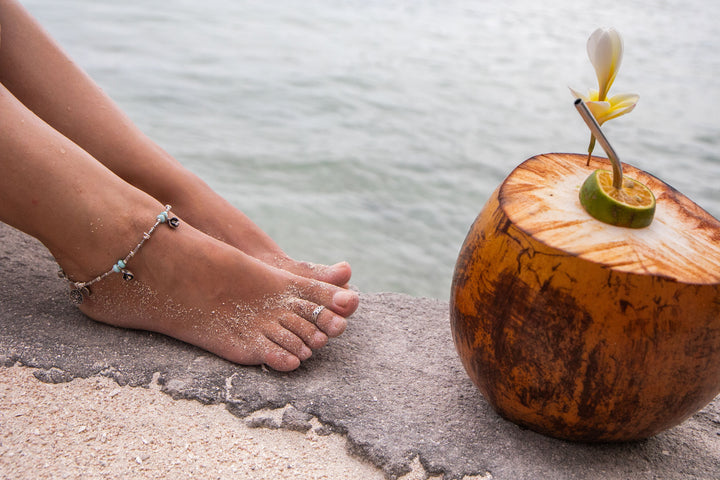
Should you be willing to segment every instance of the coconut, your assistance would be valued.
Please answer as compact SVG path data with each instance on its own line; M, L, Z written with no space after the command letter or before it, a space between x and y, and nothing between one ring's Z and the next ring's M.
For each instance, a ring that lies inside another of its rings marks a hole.
M579 203L578 191L592 170L608 162L595 156L588 167L585 155L549 154L532 157L515 169L492 195L470 229L459 255L453 277L450 305L451 326L455 345L467 373L497 413L514 422L553 437L583 441L622 441L646 438L678 424L710 402L720 391L720 222L673 188L653 176L625 163L624 174L650 187L657 200L655 219L647 228L633 229L612 226L592 218Z

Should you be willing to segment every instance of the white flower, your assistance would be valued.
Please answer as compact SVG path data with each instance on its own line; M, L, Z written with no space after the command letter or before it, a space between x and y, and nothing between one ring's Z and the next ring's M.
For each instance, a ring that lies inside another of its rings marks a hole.
M570 88L574 98L581 98L600 125L609 120L621 116L633 110L639 99L638 94L619 94L608 98L608 92L614 81L622 61L624 47L620 34L613 28L599 28L590 35L587 44L587 52L597 76L599 88L598 90L591 89L586 96ZM588 151L588 162L594 148L595 139L592 135Z
M619 33L613 28L599 28L590 35L587 44L587 53L594 68L598 79L599 89L598 100L605 100L607 94L614 80L622 61L623 51L623 42Z

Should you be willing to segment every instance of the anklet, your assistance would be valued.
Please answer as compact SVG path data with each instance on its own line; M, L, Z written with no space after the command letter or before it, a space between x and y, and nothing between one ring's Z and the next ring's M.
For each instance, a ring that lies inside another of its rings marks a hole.
M86 282L76 282L67 277L67 276L61 268L58 274L60 277L66 279L70 284L72 288L69 294L71 299L75 304L79 305L83 303L84 297L92 295L89 286L100 281L112 273L121 273L124 280L129 281L133 280L134 276L132 272L126 268L128 262L140 249L151 236L159 225L165 223L173 229L177 228L181 221L176 217L170 217L169 212L172 206L166 205L164 211L157 215L155 224L151 227L149 231L144 233L142 239L128 254L125 258L117 261L110 270Z

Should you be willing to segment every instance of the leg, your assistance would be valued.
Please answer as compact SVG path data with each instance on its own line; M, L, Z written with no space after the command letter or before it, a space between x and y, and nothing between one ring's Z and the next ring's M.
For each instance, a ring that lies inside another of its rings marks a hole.
M93 285L93 293L80 308L92 318L115 325L157 331L202 347L232 361L244 364L265 363L278 370L292 370L311 355L311 350L323 346L329 336L339 335L346 325L345 318L357 308L358 298L354 292L270 266L183 223L177 230L160 227L129 265L137 279L125 283L117 273ZM162 204L141 190L125 182L29 110L0 83L0 219L36 237L46 245L69 277L79 281L88 280L105 271L134 247L162 209ZM326 306L315 326L309 319L316 305Z
M260 260L296 274L339 285L346 285L352 275L349 265L343 262L333 266L314 265L291 260L270 237L241 212L233 207L142 133L104 92L77 66L66 55L16 0L0 0L0 24L2 28L2 47L0 51L0 81L24 104L54 128L81 147L123 179L161 201L172 204L175 211L196 227ZM220 218L215 212L224 212Z

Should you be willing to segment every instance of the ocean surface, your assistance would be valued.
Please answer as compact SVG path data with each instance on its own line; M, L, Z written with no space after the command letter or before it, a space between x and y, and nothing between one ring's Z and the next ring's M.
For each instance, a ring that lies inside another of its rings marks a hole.
M635 111L603 126L620 158L667 181L716 217L720 217L720 40L717 32L720 3L703 0L505 0L304 0L164 0L24 0L24 4L74 58L154 140L255 220L294 258L326 263L348 260L354 268L354 284L366 292L390 291L447 299L455 260L468 229L495 187L522 161L541 152L586 152L589 132L574 108L568 86L584 92L597 84L586 51L587 37L598 26L615 26L625 38L625 57L611 93L638 93L641 98Z

